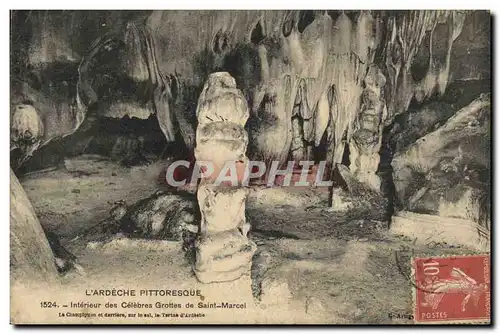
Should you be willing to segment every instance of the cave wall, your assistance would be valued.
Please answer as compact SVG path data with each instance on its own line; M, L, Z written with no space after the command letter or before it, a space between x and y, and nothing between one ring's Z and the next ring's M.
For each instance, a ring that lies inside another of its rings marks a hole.
M450 73L447 88L442 95L435 95L421 103L412 99L407 111L395 117L392 123L386 129L387 150L391 163L388 167L394 187L393 192L396 211L408 211L417 213L464 219L489 231L491 211L491 108L490 104L491 84L491 19L487 12L476 11L467 16L460 36L455 40L450 60ZM424 40L412 69L413 71L425 69L423 61L428 55L429 43ZM444 47L437 44L435 48L437 53L443 53Z

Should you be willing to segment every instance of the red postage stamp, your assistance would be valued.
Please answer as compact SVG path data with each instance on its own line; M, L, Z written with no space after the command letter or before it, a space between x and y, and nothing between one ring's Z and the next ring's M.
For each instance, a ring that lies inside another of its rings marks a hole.
M477 322L490 323L490 255L469 255L467 256L433 257L425 258L414 258L412 263L415 282L414 293L415 310L414 319L415 323L473 323Z

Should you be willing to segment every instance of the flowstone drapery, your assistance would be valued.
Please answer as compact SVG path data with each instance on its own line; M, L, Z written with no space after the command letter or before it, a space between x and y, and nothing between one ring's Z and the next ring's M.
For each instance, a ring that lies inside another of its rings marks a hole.
M235 80L226 72L218 72L210 75L200 96L196 113L198 120L195 155L197 161L210 163L213 168L212 175L217 177L203 177L198 186L197 196L201 214L201 220L198 238L196 242L196 260L194 271L199 281L205 283L229 281L237 279L245 274L250 273L252 257L256 249L256 245L246 237L250 227L245 218L245 203L247 195L247 189L241 186L241 170L247 166L247 159L245 155L248 139L244 126L249 116L248 106L241 91L237 89ZM227 162L235 162L234 167L230 172L234 176L234 180L231 184L215 182L218 176L228 174L221 172Z

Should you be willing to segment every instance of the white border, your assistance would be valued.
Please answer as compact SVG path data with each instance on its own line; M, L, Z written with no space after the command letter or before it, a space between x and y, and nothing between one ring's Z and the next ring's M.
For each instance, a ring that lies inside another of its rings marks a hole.
M198 0L185 0L176 2L154 1L150 0L132 1L124 1L116 2L117 6L110 5L110 2L91 0L83 2L45 1L42 2L34 0L24 1L13 1L10 8L15 9L126 9L343 9L347 10L366 9L492 9L493 2L485 0L465 1L467 0L445 1L440 1L424 0L416 2L376 1L362 1L358 0L342 1L325 1L311 0L298 2L271 0L256 0L241 2L234 1L212 0L208 1Z
M1 196L0 201L1 212L4 218L0 223L3 229L0 244L2 248L2 271L0 315L1 325L9 332L14 332L14 327L9 325L9 269L9 199L9 168L8 164L9 150L9 57L9 9L140 9L326 9L456 9L490 9L494 14L498 14L498 1L476 0L459 0L447 1L423 0L415 2L393 1L320 1L310 0L299 2L286 1L254 0L246 2L213 0L152 1L148 0L132 1L121 1L114 3L96 0L88 0L84 2L22 0L24 1L5 1L1 4L6 7L1 13L3 28L0 35L2 48L0 64L2 72L0 77L2 84L1 90L3 110L0 114L0 125L4 128L0 132L0 153L4 160L0 165ZM346 328L332 327L324 329L334 332L360 332L368 328ZM290 331L311 332L315 329L295 328L272 328L273 331L286 332ZM165 327L159 330L165 330L169 332L189 332L197 329L187 329ZM31 333L55 330L51 328L25 328ZM111 330L116 331L116 328L96 328L87 327L98 333ZM149 328L128 327L135 332L143 332ZM423 328L427 333L438 332L438 328ZM197 328L204 331L209 330L218 331L222 328ZM495 155L498 156L498 143L495 137ZM421 328L400 328L394 330L418 330ZM58 329L64 332L74 331L75 328ZM262 328L248 328L244 330L254 332ZM496 130L499 117L496 114L494 127ZM369 330L384 331L387 329L378 327ZM498 45L498 34L494 34L495 38L494 45ZM497 266L494 266L495 273L492 277L497 277ZM498 228L494 229L496 241ZM466 328L471 331L475 328ZM447 330L456 330L452 328Z

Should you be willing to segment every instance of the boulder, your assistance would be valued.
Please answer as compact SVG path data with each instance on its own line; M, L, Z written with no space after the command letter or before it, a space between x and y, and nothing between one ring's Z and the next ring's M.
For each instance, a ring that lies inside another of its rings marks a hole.
M397 210L440 217L443 221L442 232L445 236L445 221L452 218L455 223L461 223L472 226L468 244L475 243L479 229L488 235L490 224L490 192L491 185L490 130L491 104L489 95L482 95L471 103L457 112L443 125L432 132L422 137L406 148L395 153L392 163ZM399 224L414 224L415 220L395 218L398 223L392 226L392 230L404 230L413 235L417 235L419 231L402 228ZM449 242L455 242L452 237Z

